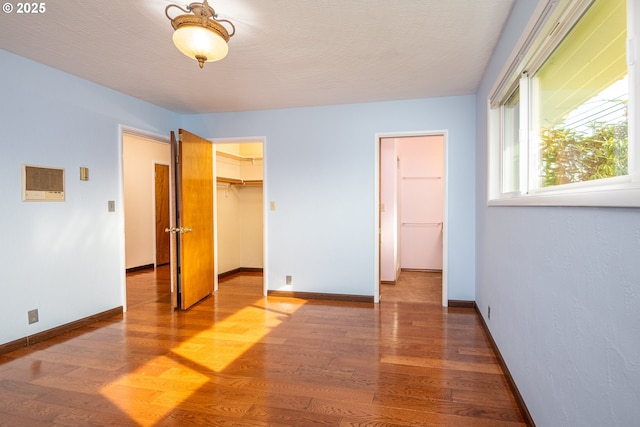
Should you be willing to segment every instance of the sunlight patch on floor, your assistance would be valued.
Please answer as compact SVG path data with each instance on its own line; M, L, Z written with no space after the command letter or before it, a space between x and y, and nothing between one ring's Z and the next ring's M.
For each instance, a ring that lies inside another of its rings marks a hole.
M149 427L161 420L209 380L208 376L186 367L177 361L165 356L160 356L151 360L135 371L121 377L103 388L100 392L142 427ZM164 401L162 405L155 405L154 401L166 394L171 395L171 401ZM178 371L182 377L177 376Z
M302 305L276 301L272 304L263 298L214 323L210 328L200 332L187 339L171 350L167 356L159 356L149 361L136 370L121 377L101 390L101 394L111 401L142 427L150 427L157 423L188 399L210 380L212 375L222 371L239 358L257 342L272 343L283 343L285 338L271 338L266 336L270 331L280 325L283 319L298 309ZM264 326L256 329L256 324ZM187 361L181 363L180 358ZM253 325L248 329L247 324Z
M215 372L221 372L256 343L263 340L269 332L280 324L282 313L270 311L260 306L261 300L252 305L248 305L225 319L216 323L209 329L195 335L172 350L176 354L193 361ZM256 323L260 324L261 321L264 326L262 329L255 328ZM252 324L253 328L248 328L246 324Z

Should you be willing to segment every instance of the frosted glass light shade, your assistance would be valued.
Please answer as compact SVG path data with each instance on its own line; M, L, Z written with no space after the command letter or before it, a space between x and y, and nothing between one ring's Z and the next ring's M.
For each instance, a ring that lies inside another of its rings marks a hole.
M169 4L165 9L165 14L170 21L174 30L173 41L176 47L187 56L198 61L200 68L203 68L205 62L217 61L223 59L228 53L228 41L235 33L235 26L227 19L217 19L214 9L209 6L208 1L204 0L203 3L190 3L187 10L175 4ZM168 12L174 8L186 13L172 18ZM230 27L230 32L223 23Z
M182 53L191 58L198 60L202 69L204 62L210 62L222 59L228 54L228 45L224 38L210 29L201 26L191 25L183 25L174 31L173 37L173 41L175 45Z

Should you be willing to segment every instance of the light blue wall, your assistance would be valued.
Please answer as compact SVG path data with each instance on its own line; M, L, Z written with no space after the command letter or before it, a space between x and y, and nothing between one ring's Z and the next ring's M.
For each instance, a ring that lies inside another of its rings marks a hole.
M2 226L0 257L3 307L0 311L0 343L7 342L123 305L122 290L124 282L124 245L120 133L119 124L163 135L179 126L179 115L100 86L0 50L0 130L2 153L0 157L0 222ZM21 164L60 167L66 170L66 201L62 203L21 202ZM40 323L28 325L26 311L39 308ZM90 168L90 180L84 183L79 180L79 166ZM108 200L116 201L116 213L108 213Z
M273 289L282 289L285 275L293 276L293 291L373 295L376 237L375 229L376 133L447 131L449 147L449 299L474 300L475 226L475 96L465 96L367 104L238 113L183 116L0 50L1 136L3 152L0 162L3 238L0 257L4 272L1 286L6 304L1 314L0 343L5 343L124 304L124 241L120 125L164 136L181 126L206 137L265 136L267 199L277 202L277 210L269 213L267 277ZM21 164L65 167L67 200L63 203L26 203L21 201ZM27 325L27 311L38 307L41 322ZM82 183L78 177L80 165L90 168L90 180ZM115 200L117 213L107 213L107 201Z
M463 96L380 103L188 116L184 121L185 128L208 138L225 138L255 136L266 136L265 151L265 200L276 202L277 210L268 212L267 228L268 250L267 274L269 289L361 295L373 295L376 238L374 224L377 208L375 201L376 145L375 133L394 133L437 130L448 131L449 155L449 299L474 300L475 170L475 96ZM293 286L284 288L285 275L291 275Z
M538 427L553 426L636 426L640 417L640 280L640 210L607 208L487 207L487 139L487 118L486 101L490 90L538 2L518 0L483 80L477 98L478 124L477 187L477 262L476 299L487 323ZM491 320L486 315L489 304L491 308Z

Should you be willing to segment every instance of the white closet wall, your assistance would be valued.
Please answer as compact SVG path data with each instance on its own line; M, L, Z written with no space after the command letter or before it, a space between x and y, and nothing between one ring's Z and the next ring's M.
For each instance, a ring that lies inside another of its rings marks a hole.
M380 282L394 283L399 275L400 270L399 253L398 192L398 155L396 138L381 138L380 143L380 246Z
M400 263L402 268L411 269L442 270L443 260L443 194L444 140L442 135L399 138L400 178L399 188L400 218Z

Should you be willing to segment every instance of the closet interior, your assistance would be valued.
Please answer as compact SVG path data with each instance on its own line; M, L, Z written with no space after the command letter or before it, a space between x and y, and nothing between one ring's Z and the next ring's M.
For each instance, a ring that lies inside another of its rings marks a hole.
M217 185L216 209L217 225L216 230L218 277L228 276L232 274L250 271L262 271L263 265L263 142L244 142L229 144L216 144L216 153L215 170Z

